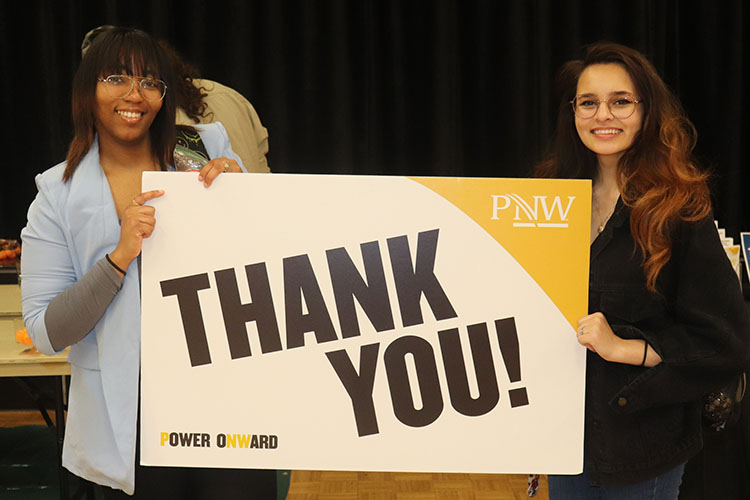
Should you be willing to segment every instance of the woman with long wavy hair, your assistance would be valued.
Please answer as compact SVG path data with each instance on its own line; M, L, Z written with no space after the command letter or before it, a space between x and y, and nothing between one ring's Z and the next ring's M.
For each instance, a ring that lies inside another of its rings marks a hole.
M556 132L548 156L534 169L537 177L592 179L589 314L578 321L577 341L588 350L584 458L584 472L576 476L549 476L550 499L676 499L685 463L702 447L700 400L703 394L732 379L748 367L748 315L737 279L722 247L712 217L707 177L691 159L697 133L681 106L645 56L623 45L601 42L587 46L582 59L567 62L558 74L558 90L561 96Z

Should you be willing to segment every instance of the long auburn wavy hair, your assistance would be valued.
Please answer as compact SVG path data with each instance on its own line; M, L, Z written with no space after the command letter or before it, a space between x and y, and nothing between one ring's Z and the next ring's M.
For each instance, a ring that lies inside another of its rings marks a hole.
M140 30L121 27L112 27L97 35L83 57L74 77L72 89L72 112L74 135L68 150L63 178L65 182L71 179L77 167L93 145L96 131L96 117L95 112L97 104L96 93L98 78L112 74L149 75L162 80L167 84L167 90L162 105L149 130L152 153L159 163L162 170L166 170L168 165L173 163L173 152L176 140L175 115L176 108L174 71L170 58L154 38Z
M594 179L597 172L597 155L582 144L576 129L574 113L570 102L575 96L579 77L588 66L596 64L618 64L626 70L633 82L637 98L642 101L642 125L631 146L621 157L618 164L618 185L623 203L631 209L630 228L634 238L643 255L643 268L648 289L656 293L657 276L670 259L672 252L671 232L677 220L694 221L707 216L711 209L710 193L707 183L708 174L699 169L691 157L697 136L695 128L686 116L679 101L672 93L645 56L633 49L609 42L599 42L587 46L582 59L567 62L558 73L556 85L560 100L556 129L547 158L535 167L534 173L536 177Z

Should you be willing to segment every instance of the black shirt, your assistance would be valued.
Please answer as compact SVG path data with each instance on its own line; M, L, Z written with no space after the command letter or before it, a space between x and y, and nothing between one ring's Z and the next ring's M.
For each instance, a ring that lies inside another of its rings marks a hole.
M696 222L679 221L672 230L672 256L660 272L657 282L658 294L648 291L642 265L642 254L633 239L629 226L630 210L619 199L615 211L604 230L592 244L590 262L589 312L602 312L617 336L628 339L645 339L662 358L662 363L651 368L609 362L588 351L586 384L585 451L592 484L606 486L624 485L652 478L686 461L700 450L702 444L700 402L702 395L723 384L747 369L750 364L750 322L737 277L726 255L711 216Z

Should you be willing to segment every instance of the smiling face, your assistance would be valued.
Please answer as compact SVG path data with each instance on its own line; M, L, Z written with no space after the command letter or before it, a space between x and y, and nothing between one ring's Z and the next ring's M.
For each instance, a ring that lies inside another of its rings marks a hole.
M642 108L641 104L635 104L635 110L632 115L626 118L615 118L605 101L624 94L638 98L635 87L626 70L620 64L595 64L587 67L580 75L577 86L576 96L579 100L581 96L594 101L602 101L594 115L589 118L581 118L575 114L575 124L580 139L587 148L597 154L600 165L605 162L614 161L615 164L626 150L632 145L642 125Z
M112 97L107 88L108 84L100 81L96 88L96 104L95 111L96 129L99 135L100 146L111 143L126 146L150 142L150 127L162 106L163 100L151 101L145 99L137 82L134 83L132 92L123 97ZM101 77L106 78L107 74Z

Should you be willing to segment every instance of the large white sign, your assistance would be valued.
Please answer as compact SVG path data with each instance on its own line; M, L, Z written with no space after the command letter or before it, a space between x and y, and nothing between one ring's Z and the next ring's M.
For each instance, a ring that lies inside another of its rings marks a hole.
M164 189L166 194L151 203L156 207L157 229L144 245L142 263L142 366L141 461L148 465L295 469L521 473L579 473L582 465L585 351L575 340L574 321L586 314L590 207L589 181L427 178L264 174L224 174L207 190L189 173L145 173L143 190Z

